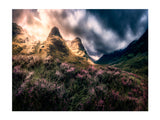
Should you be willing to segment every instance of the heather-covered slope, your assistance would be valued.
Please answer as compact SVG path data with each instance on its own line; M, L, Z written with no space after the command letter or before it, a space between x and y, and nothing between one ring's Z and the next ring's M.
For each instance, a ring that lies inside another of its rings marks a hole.
M40 59L33 57L29 57L25 58L21 56L13 57L13 110L94 110L92 111L99 110L147 110L148 99L147 85L143 79L135 74L129 73L116 68L105 65L106 66L94 66L90 65L89 67L79 67L74 64L59 61L58 59L48 58L44 61Z

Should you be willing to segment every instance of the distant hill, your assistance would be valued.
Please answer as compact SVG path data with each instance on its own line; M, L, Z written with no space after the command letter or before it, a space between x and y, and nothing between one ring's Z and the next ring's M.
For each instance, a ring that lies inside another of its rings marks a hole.
M147 75L148 73L148 41L148 30L146 30L146 32L138 39L140 40L136 40L130 43L125 49L116 51L115 52L103 55L98 61L95 62L98 64L110 64L124 69L125 70L132 72L134 71L136 73L143 74Z

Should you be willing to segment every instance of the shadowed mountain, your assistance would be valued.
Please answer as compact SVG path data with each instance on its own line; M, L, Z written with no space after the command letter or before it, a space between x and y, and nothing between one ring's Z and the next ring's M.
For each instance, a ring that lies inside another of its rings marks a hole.
M138 39L140 40L136 40L130 43L125 49L116 51L115 52L103 55L98 61L95 62L98 64L109 64L114 65L128 71L133 71L137 73L142 74L144 72L146 76L148 73L148 68L147 70L148 62L148 30L146 30L146 32ZM137 69L142 69L138 71Z

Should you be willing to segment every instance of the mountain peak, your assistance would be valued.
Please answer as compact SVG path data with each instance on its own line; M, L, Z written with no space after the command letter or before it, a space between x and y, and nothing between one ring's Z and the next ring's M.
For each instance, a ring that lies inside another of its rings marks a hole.
M58 36L62 38L61 34L60 34L59 30L56 26L52 28L50 33L49 36L56 35L54 36Z
M81 39L78 37L77 36L74 40L70 41L67 43L72 52L73 53L77 56L82 57L86 59L88 59L88 56L82 43Z
M75 40L79 42L81 42L81 39L78 37L76 37Z
M76 43L80 46L78 47L82 47L83 46L82 41L79 37L76 37L73 41L72 39L72 43Z

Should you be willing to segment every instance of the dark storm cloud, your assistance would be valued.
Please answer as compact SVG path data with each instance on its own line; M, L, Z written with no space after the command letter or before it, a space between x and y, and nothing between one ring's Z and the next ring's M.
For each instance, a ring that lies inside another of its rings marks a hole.
M80 24L74 28L73 32L77 35L81 36L86 40L89 45L85 45L90 55L95 55L96 52L98 55L107 53L112 52L115 50L122 49L126 47L129 43L136 39L137 39L144 33L148 26L148 11L146 10L87 10L85 18L87 18L91 24L92 25L91 29L88 29L86 19L81 19L83 20L79 22L81 22L84 24ZM93 49L89 48L92 40ZM104 33L108 31L111 31L108 35ZM98 31L99 27L103 31ZM96 25L98 21L98 28ZM107 37L110 36L111 34L111 37Z
M53 26L57 26L59 29L64 39L73 39L76 37L80 37L89 55L95 57L95 56L99 57L104 54L107 53L112 52L115 50L122 49L126 47L129 43L136 39L137 39L144 33L148 26L148 11L146 10L82 10L72 10L70 9L60 10L56 9L58 10L23 10L15 11L13 9L13 21L20 22L22 23L22 18L26 17L26 23L24 24L33 25L37 25L43 27L43 31L45 28L47 32L42 32L47 34Z
M73 26L69 24L62 26L68 31L76 36L80 36L85 44L86 42L85 46L87 50L90 55L95 55L95 53L99 54L103 54L111 52L118 49L122 49L126 47L130 42L136 39L137 39L144 33L148 26L148 15L147 10L87 10L85 13L84 17L78 21L77 20L77 25ZM67 13L66 11L66 18L69 17L70 11L69 9ZM63 24L63 19L59 19L60 20ZM70 13L74 14L75 10ZM89 29L88 25L89 26L91 27ZM91 47L90 47L92 44L92 50ZM108 34L104 34L107 33L108 31ZM58 17L61 18L63 17Z
M147 10L143 9L137 10L139 9L133 10L133 9L131 10L87 10L92 14L93 14L99 18L99 22L100 20L104 26L107 27L108 27L114 30L119 36L123 38L125 35L128 29L126 28L129 27L130 27L134 35L135 34L136 34L140 26L139 25L139 21L144 14L147 14ZM144 24L143 22L145 28L146 26L147 28L147 20Z

